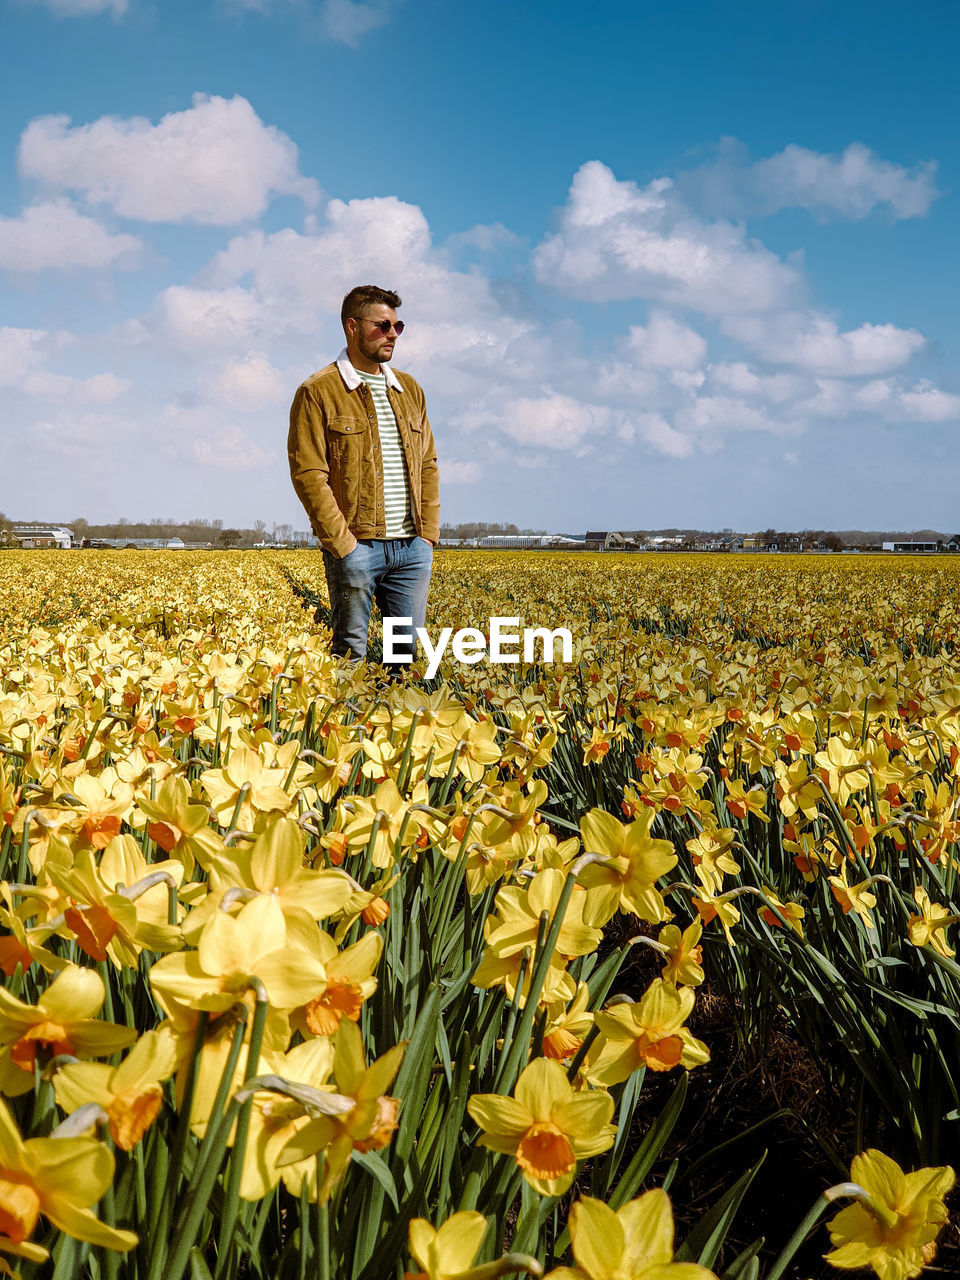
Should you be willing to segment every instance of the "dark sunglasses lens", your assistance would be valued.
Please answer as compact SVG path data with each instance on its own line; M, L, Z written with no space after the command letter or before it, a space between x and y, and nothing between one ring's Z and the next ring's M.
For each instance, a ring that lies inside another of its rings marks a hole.
M405 325L403 321L397 321L393 326L398 337L404 330Z

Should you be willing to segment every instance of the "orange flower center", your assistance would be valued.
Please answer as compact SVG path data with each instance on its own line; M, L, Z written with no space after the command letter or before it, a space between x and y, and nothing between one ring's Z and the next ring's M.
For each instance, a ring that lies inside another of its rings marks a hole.
M148 836L161 848L168 853L172 852L178 842L181 833L168 823L159 821L148 824Z
M97 961L105 961L107 957L106 948L118 929L118 924L106 907L94 906L83 909L73 906L64 911L65 921L77 937L77 941L82 950Z
M83 834L93 847L97 849L105 849L112 839L119 834L122 823L120 817L112 814L106 815L91 814L83 824Z
M53 1056L64 1054L73 1054L73 1047L69 1040L66 1028L57 1022L46 1020L36 1024L12 1045L10 1052L11 1060L21 1070L32 1073L38 1048L43 1046L49 1049Z
M107 1108L110 1124L110 1132L116 1145L123 1150L129 1151L137 1144L155 1120L162 1103L162 1087L155 1082L132 1098L128 1095L116 1095Z
M683 1053L684 1043L679 1035L669 1035L654 1041L644 1033L637 1041L637 1052L641 1061L654 1070L667 1070L679 1064Z
M0 966L6 976L13 976L19 964L25 973L32 963L32 956L28 950L15 936L11 935L0 939Z
M534 1177L543 1180L554 1180L573 1171L576 1161L572 1146L568 1138L553 1122L533 1123L521 1140L516 1153L516 1159L519 1166Z
M580 1047L582 1043L582 1038L578 1037L568 1030L561 1027L545 1035L543 1041L543 1052L545 1057L562 1060L572 1056Z
M4 1237L16 1244L20 1244L31 1235L36 1225L40 1209L40 1199L33 1187L28 1184L10 1181L0 1175L0 1237Z
M319 1036L329 1036L335 1034L342 1018L346 1017L352 1021L358 1021L363 1002L361 988L356 984L329 987L320 996L308 1003L305 1009L305 1020L310 1031Z
M354 1141L353 1146L362 1153L379 1149L388 1145L394 1132L398 1126L397 1116L399 1109L399 1099L381 1095L377 1102L377 1111L370 1130L364 1139Z
M373 926L383 923L390 914L390 908L384 898L377 896L361 911L361 917L366 924Z

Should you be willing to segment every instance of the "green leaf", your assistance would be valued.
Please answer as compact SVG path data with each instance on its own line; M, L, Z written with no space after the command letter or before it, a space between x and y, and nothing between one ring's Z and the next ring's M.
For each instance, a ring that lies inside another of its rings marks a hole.
M354 1150L352 1157L353 1162L359 1165L372 1175L377 1182L383 1187L395 1210L399 1212L399 1201L395 1181L392 1173L381 1157L369 1152L362 1152Z
M740 1177L736 1182L705 1215L677 1249L675 1256L678 1261L694 1261L710 1269L723 1245L745 1194L766 1156L765 1152L757 1164Z
M205 1261L201 1250L199 1246L194 1246L190 1252L190 1270L191 1280L212 1280L211 1273Z

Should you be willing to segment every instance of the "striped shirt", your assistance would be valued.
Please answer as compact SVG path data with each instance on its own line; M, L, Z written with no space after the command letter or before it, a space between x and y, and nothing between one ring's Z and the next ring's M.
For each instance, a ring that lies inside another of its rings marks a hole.
M385 374L371 374L358 370L357 374L370 388L377 416L383 473L385 539L408 537L416 535L416 526L412 517L409 479L404 451L394 412L387 395Z

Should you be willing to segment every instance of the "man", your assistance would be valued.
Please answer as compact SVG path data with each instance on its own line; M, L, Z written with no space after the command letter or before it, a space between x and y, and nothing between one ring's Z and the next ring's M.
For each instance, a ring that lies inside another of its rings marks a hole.
M353 288L344 298L340 316L347 342L336 361L306 380L298 389L291 408L288 452L293 484L321 544L331 605L332 653L357 659L365 658L371 605L375 599L384 617L411 617L413 629L424 625L433 551L439 536L439 490L436 451L421 386L407 373L397 374L388 366L404 324L396 318L401 299L395 292L370 285Z

